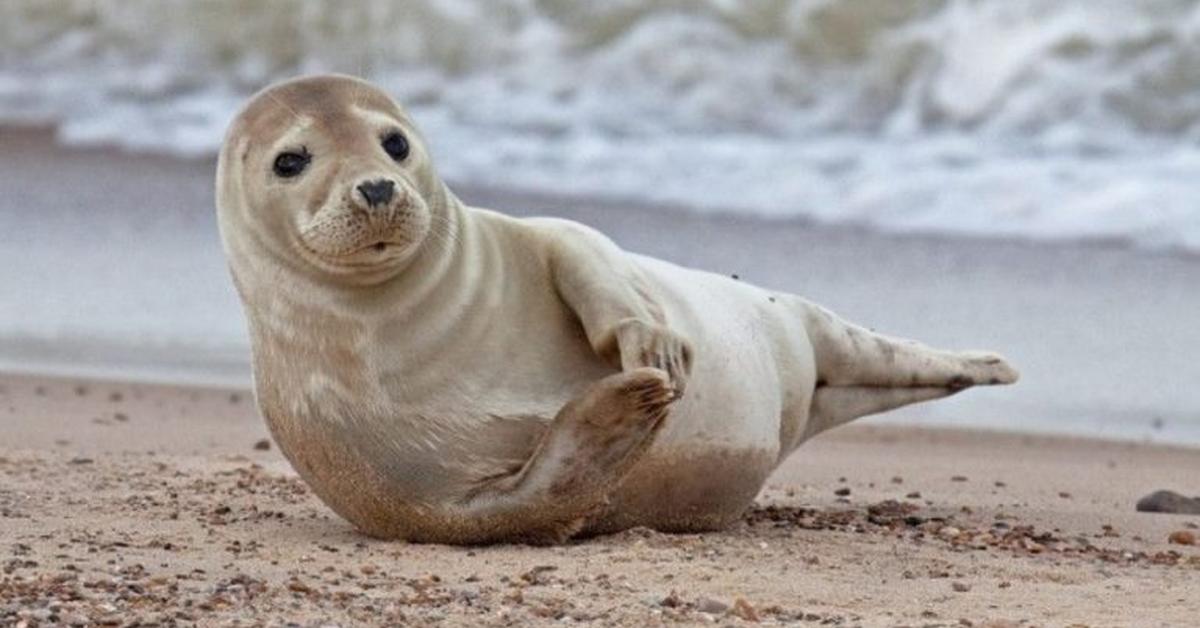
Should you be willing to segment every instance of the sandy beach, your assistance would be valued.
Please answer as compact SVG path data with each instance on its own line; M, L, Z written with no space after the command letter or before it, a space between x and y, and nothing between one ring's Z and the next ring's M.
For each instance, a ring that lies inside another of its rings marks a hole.
M980 391L834 431L806 445L778 471L741 524L718 535L666 535L642 529L557 547L452 548L376 541L358 533L313 497L268 440L253 403L240 313L225 273L212 218L211 163L57 147L46 132L8 130L0 147L0 183L16 192L0 200L6 230L0 251L0 280L21 295L1 317L10 335L0 338L0 625L541 625L588 622L613 626L774 624L875 626L1192 626L1200 612L1200 547L1169 543L1171 533L1199 534L1200 516L1137 514L1134 502L1156 489L1200 493L1200 452L1180 445L1200 442L1200 393L1196 389L1200 259L1093 244L1037 245L1011 241L885 235L794 221L766 221L463 186L455 187L468 201L521 214L557 214L599 227L628 249L804 294L862 323L948 347L983 346L1005 352L1025 373L1019 387ZM1123 442L1035 434L1049 431L1137 439ZM920 422L953 423L967 429L915 427ZM58 185L28 185L53 173Z
M1172 532L1200 533L1200 516L1136 513L1135 500L1157 488L1195 493L1200 457L1193 449L989 432L867 425L847 427L814 439L778 470L742 523L723 533L673 536L640 529L551 548L508 546L473 548L416 545L366 538L326 508L306 489L268 440L249 391L8 375L0 379L0 552L0 625L441 625L659 625L1018 626L1191 626L1200 612L1200 547L1169 543Z

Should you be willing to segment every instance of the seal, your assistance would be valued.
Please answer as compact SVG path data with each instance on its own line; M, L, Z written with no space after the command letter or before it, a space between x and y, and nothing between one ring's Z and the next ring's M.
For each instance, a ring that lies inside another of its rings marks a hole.
M427 144L406 112L387 93L348 76L314 76L279 83L255 95L233 120L220 153L216 183L218 219L229 266L249 324L257 404L282 452L315 493L337 513L371 536L443 543L550 542L642 525L665 531L714 531L736 520L752 501L773 469L806 439L855 418L950 395L975 385L1012 383L1019 376L1001 357L990 353L943 351L873 333L795 295L776 293L724 277L625 252L597 231L573 222L551 218L519 219L461 203L436 174Z

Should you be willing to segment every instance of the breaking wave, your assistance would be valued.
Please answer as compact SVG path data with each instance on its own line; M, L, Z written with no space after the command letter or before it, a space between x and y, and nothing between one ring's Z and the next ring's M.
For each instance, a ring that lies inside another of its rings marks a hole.
M1114 238L1150 247L1200 250L1200 149L1200 3L1188 0L758 0L613 0L584 3L565 0L409 0L345 0L329 11L322 4L287 0L11 0L0 4L0 122L55 125L62 141L188 155L215 153L226 123L245 97L274 79L333 70L369 77L403 100L429 136L441 170L451 181L677 204L690 208L794 216L894 230L1048 238Z

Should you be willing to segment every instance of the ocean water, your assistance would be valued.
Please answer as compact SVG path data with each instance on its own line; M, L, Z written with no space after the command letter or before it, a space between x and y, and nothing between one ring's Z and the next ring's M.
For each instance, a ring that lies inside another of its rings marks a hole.
M5 0L0 3L0 123L49 124L70 144L114 144L139 151L187 155L212 155L239 102L273 79L334 70L368 77L405 102L429 136L443 176L488 185L775 216L804 216L822 222L863 225L883 230L1033 238L1119 240L1154 249L1200 250L1200 1L1180 0L608 0L597 2L558 0L344 0L331 10L324 3L283 0Z

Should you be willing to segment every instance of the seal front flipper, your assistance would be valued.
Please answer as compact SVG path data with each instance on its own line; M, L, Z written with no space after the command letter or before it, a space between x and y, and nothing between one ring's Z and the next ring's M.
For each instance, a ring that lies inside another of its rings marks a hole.
M666 373L660 369L644 368L609 376L592 385L585 393L563 407L524 466L512 474L485 479L469 491L460 502L448 506L452 520L462 522L463 529L427 530L420 540L465 543L516 541L536 543L562 542L580 530L607 502L609 494L647 450L661 427L676 396Z
M641 272L613 242L598 232L579 224L555 219L536 219L531 222L550 232L550 266L554 284L564 302L576 313L595 352L615 367L628 372L645 366L667 371L677 397L683 394L691 371L694 353L690 340L671 327Z

